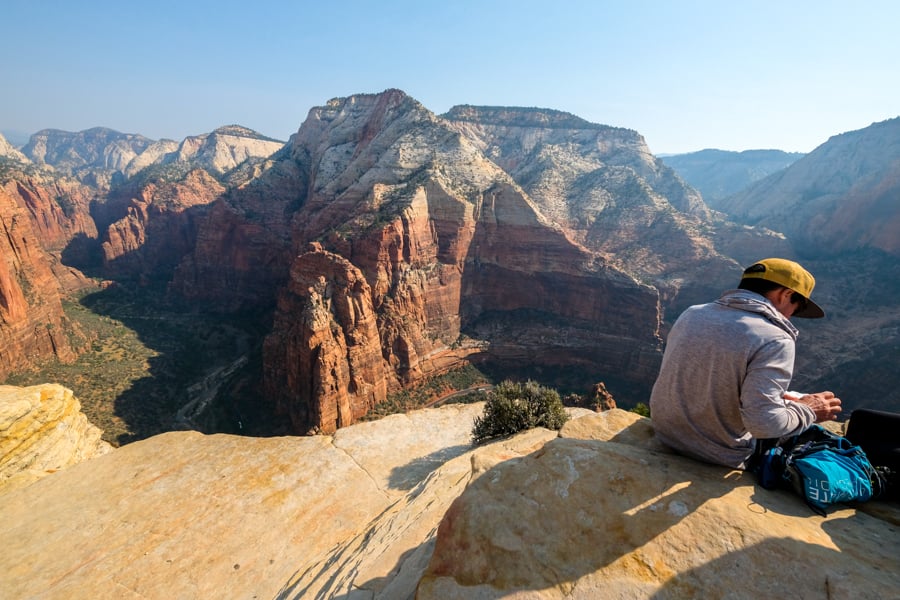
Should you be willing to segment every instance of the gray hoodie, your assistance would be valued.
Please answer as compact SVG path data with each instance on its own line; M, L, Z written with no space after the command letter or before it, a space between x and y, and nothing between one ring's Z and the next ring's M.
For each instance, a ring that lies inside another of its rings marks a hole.
M668 337L659 375L652 391L650 405L653 425L660 440L680 453L705 461L737 468L746 468L748 460L754 452L756 439L778 438L800 432L815 422L815 414L809 407L783 399L792 378L797 330L764 296L744 290L728 290L715 302L689 307L677 320Z

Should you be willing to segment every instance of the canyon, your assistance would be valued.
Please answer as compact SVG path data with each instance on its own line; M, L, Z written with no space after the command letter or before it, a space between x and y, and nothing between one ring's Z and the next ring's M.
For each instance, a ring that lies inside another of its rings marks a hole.
M849 406L900 407L897 386L880 384L881 393L873 397L873 376L894 372L900 335L896 293L895 174L890 162L869 158L900 140L891 122L833 138L819 149L712 207L631 130L600 125L555 110L462 105L438 116L399 89L334 99L313 109L287 144L234 125L176 143L98 128L75 134L53 130L39 131L21 151L1 145L0 214L7 231L1 287L0 369L9 374L51 360L73 360L91 336L68 321L60 299L106 286L164 290L168 302L190 313L240 319L249 314L261 325L247 347L255 350L257 410L270 413L293 433L331 433L357 422L393 395L468 364L502 376L529 376L574 392L603 380L622 407L646 400L659 363L667 328L685 306L713 298L736 283L743 265L767 255L801 259L819 279L816 297L830 315L822 324L801 324L797 386L835 386ZM846 171L834 176L823 198L808 200L832 164L843 162L851 147L859 156ZM854 285L867 285L864 316L853 314L850 301Z

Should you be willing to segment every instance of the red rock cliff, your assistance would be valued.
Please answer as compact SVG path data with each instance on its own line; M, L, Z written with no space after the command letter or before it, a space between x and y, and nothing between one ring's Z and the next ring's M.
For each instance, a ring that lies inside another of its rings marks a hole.
M51 268L53 260L44 250L35 234L28 211L19 206L20 196L10 194L8 184L0 187L0 284L0 377L4 377L13 371L28 368L46 359L55 358L66 361L75 358L66 331L70 326L62 310L59 284Z
M330 430L351 423L398 386L416 383L428 375L460 365L471 350L460 350L461 333L478 336L473 346L495 359L576 363L595 370L627 367L638 377L647 377L658 348L659 307L657 290L642 285L577 244L542 215L523 191L480 151L407 96L393 90L377 96L361 96L335 101L312 112L292 143L291 159L308 173L295 181L303 201L293 217L293 247L317 241L323 250L303 253L294 261L289 284L279 299L273 330L266 342L265 387L298 429Z

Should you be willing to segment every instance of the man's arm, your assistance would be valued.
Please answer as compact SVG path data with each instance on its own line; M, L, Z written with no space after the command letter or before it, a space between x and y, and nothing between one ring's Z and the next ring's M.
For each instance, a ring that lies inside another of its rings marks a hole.
M783 396L791 380L794 358L794 345L792 340L778 339L767 343L755 353L750 362L741 390L741 417L745 427L755 439L763 439L778 438L799 433L815 422L817 416L811 407L804 403L787 401Z

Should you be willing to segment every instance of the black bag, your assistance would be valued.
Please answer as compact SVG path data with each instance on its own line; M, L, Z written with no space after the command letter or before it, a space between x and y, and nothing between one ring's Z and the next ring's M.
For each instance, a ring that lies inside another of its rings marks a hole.
M869 409L857 409L852 412L847 427L846 436L852 443L861 447L864 451L872 464L881 471L887 480L887 489L885 497L889 499L900 499L900 430L900 413L894 413Z

